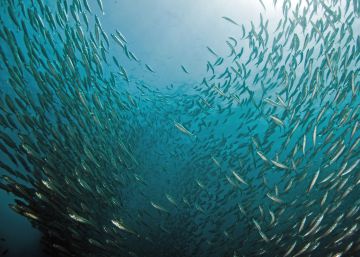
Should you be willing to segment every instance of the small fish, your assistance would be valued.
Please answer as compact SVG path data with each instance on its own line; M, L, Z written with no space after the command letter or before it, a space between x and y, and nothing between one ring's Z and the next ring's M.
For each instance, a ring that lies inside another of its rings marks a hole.
M285 257L289 256L294 249L297 243L297 241L295 241L289 248L286 253L285 253L283 257Z
M344 151L345 149L345 144L342 145L342 146L334 156L331 160L330 158L329 166L330 165L336 161L341 155Z
M243 207L243 206L238 203L238 207L240 211L243 215L246 215L246 213Z
M177 206L177 204L173 197L168 194L165 194L165 195L169 202L176 206Z
M150 202L152 206L156 209L166 213L170 213L168 210L159 205L154 203L155 202L150 201L152 202Z
M131 230L127 228L127 227L122 224L123 223L117 220L113 219L111 221L113 225L114 225L121 230L134 234L136 234Z
M116 30L116 33L119 38L125 43L127 43L127 41L124 35L118 30Z
M360 162L360 159L359 159L355 161L352 166L351 166L345 171L340 175L343 176L344 176L348 174L356 168Z
M39 217L36 215L34 213L25 211L23 214L24 216L34 220L39 220Z
M145 64L145 67L151 72L155 73L155 71L147 64Z
M216 52L208 46L207 47L208 51L216 57L218 57L218 53L217 55Z
M175 126L178 130L187 135L193 137L195 137L195 135L188 130L181 124L175 121L174 122Z
M237 180L242 183L246 185L248 185L247 181L246 183L245 180L243 178L234 171L232 171L232 173Z
M273 201L280 204L284 203L285 202L281 199L275 196L270 194L271 193L268 193L265 195Z
M197 179L195 180L197 184L200 188L205 189L205 188L204 184Z
M271 220L269 226L270 224L270 226L274 224L276 219L274 213L270 210L269 209L269 213L271 217Z
M84 5L86 10L90 13L91 13L91 11L87 0L83 0Z
M284 192L288 192L291 188L293 184L294 179L292 178L289 182L284 190Z
M320 168L315 174L307 190L307 194L308 193L311 191L317 180L320 172Z
M310 241L309 243L308 243L294 255L292 256L295 257L299 256L303 253L310 247L311 243Z
M235 25L239 26L239 24L230 18L225 16L222 17L222 18L231 23Z
M265 11L266 9L266 8L262 0L259 0L260 3L264 9Z
M195 204L195 209L196 209L201 212L205 214L205 210L200 206L197 204Z
M359 123L359 121L356 121L354 126L352 130L351 137L352 139L355 134L357 130Z
M259 230L260 231L258 231L260 235L265 242L269 242L270 240L269 239L265 234L265 233Z
M217 159L213 156L211 156L211 158L217 167L218 166L220 169L221 167L221 166Z
M125 49L125 45L124 44L115 34L111 33L111 36L115 42L121 46L121 48Z
M273 115L270 115L270 117L274 122L276 124L280 126L284 126L284 124L282 120L281 120L277 117Z
M317 229L324 217L324 214L319 215L312 223L311 222L312 226L304 235L304 237L305 237L311 234Z
M307 217L306 215L305 215L300 224L298 231L300 233L303 229L304 228Z
M88 220L74 213L70 213L69 216L71 218L76 221L77 221L81 223L88 223Z
M356 73L352 72L351 77L351 86L353 97L357 96L356 95L355 80L355 74Z
M277 161L273 160L270 161L277 167L281 169L289 169L289 167Z
M323 197L320 203L321 207L322 206L324 205L328 195L328 191L327 190Z
M303 138L302 151L305 156L306 142L306 134L304 134Z
M106 14L104 12L102 0L97 0L98 5L103 15Z
M188 70L182 65L181 66L182 70L187 74L189 74Z
M260 157L261 159L267 162L269 161L261 151L256 151L256 152Z
M320 183L324 183L328 181L329 180L331 180L329 179L333 177L335 173L333 172L331 173L327 176L327 177L323 179Z
M317 132L317 126L315 126L313 133L313 142L314 148L316 146L316 142Z

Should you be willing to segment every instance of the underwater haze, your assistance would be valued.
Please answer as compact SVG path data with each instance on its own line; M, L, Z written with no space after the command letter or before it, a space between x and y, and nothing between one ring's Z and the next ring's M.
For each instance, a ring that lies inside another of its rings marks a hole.
M0 3L0 256L105 257L113 256L164 257L326 256L331 257L360 256L360 29L360 0L354 0L199 0L195 1L143 0L7 0Z

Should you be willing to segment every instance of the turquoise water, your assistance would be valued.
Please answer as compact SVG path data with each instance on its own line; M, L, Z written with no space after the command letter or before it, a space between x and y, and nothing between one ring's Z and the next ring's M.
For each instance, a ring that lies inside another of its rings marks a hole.
M360 43L359 25L360 5L359 1L244 1L139 1L40 0L28 1L1 1L0 57L1 93L0 106L1 198L0 253L9 256L246 256L358 256L360 249L359 233L360 135L359 79Z

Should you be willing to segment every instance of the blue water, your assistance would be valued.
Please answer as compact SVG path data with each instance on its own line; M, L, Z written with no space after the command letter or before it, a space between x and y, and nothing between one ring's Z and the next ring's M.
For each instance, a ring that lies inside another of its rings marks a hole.
M8 256L46 256L41 252L42 248L40 242L41 234L35 229L31 225L26 219L21 216L16 214L8 208L8 204L13 203L13 197L6 193L1 191L0 201L1 203L0 208L1 218L0 233L0 237L1 237L7 240L5 242L1 242L0 246L2 251L9 249Z
M134 1L130 0L110 1L105 1L105 15L100 17L104 28L109 33L118 28L125 36L136 55L150 65L156 70L156 74L145 73L135 65L131 68L132 80L146 80L152 87L160 89L172 84L181 91L191 90L192 85L196 83L206 73L205 64L210 55L206 48L207 44L220 52L226 52L225 38L236 33L237 29L221 20L221 16L239 17L243 22L256 18L258 14L257 10L259 3L250 4L243 1L234 0L225 2L220 0L209 1L201 0L195 2L190 0L176 1L154 0L156 1L138 0ZM7 205L14 200L10 194L0 191L1 214L0 237L5 237L7 241L2 244L4 249L9 249L8 257L27 256L42 256L39 232L31 226L28 220L10 210ZM179 64L184 64L191 72L185 79ZM10 20L3 10L1 15L2 19ZM6 82L6 74L2 74L1 79L2 83ZM96 9L95 0L91 4Z
M244 48L245 52L238 62L245 63L250 54L248 39L241 39L243 23L247 30L254 24L259 30L259 20L268 19L267 31L274 31L283 14L280 4L275 9L269 0L265 12L259 1L220 0L204 1L129 0L105 1L102 15L95 0L89 2L109 39L111 46L106 54L109 63L102 62L104 77L117 68L110 57L116 56L127 72L129 83L117 77L114 83L126 108L121 114L123 124L111 124L117 127L102 127L101 136L97 126L89 128L90 134L68 140L69 150L52 158L60 160L59 167L67 161L76 167L69 176L56 169L60 191L67 192L63 176L84 191L72 191L60 209L66 215L54 214L54 219L75 230L83 231L78 223L70 223L68 214L80 206L79 202L91 202L90 211L84 211L84 215L97 214L101 232L114 218L111 213L105 213L106 202L118 201L122 209L112 212L135 232L120 234L129 252L151 256L240 256L242 251L246 254L261 254L260 246L265 248L265 257L280 249L276 256L286 252L296 239L296 252L309 241L316 250L315 237L303 236L318 215L340 202L339 208L326 215L319 229L321 234L342 214L347 215L352 208L359 206L358 195L359 165L335 185L336 191L318 183L332 172L338 172L346 162L348 168L359 159L359 146L349 151L359 137L359 129L352 131L359 120L359 31L354 30L350 43L332 47L330 66L323 54L317 57L323 46L320 40L313 44L313 69L323 69L312 82L300 83L299 79L309 73L310 63L304 64L307 54L295 55L288 44L280 55L289 58L292 67L297 67L284 75L282 68L276 76L261 69L256 60L242 66L239 73L251 71L248 78L233 84L226 74L235 64L229 56L229 37L237 38L237 49ZM15 213L8 206L17 198L0 190L0 237L7 240L0 243L0 250L9 249L7 256L44 256L40 232L48 229ZM122 158L118 173L105 169L89 175L85 167L89 154L81 148L78 156L70 151L79 145L76 139L91 149L96 159L106 157L107 166ZM359 221L359 213L339 224L331 238L326 238L312 255L322 257L322 250ZM128 49L133 52L140 62L129 59L109 35L118 30L126 37ZM9 83L10 75L1 61L1 94L16 95ZM334 69L342 61L336 57L339 48L343 55L347 47L354 52L347 71ZM355 226L355 233L348 236L338 248L343 252L347 244L354 249L359 245L359 228ZM26 75L25 79L33 96L40 92L33 75ZM18 32L7 13L6 8L2 8L0 17L10 30ZM327 91L333 71L339 73L339 86ZM111 197L101 197L92 202L92 197L101 195L96 185L111 190ZM87 92L100 92L100 99L104 98L108 92L105 83ZM347 148L333 164L334 152L329 150L333 146L337 151L343 143ZM60 111L48 114L48 124L56 124ZM19 131L2 127L3 132L13 138L17 138ZM213 65L218 60L207 48L208 46L224 59L222 65ZM339 87L347 93L342 101L334 100ZM314 187L309 191L309 185L318 169L322 169ZM79 186L79 178L89 184L94 195ZM305 230L297 235L293 230L299 231L299 223L307 215ZM256 227L258 221L269 238L261 238ZM1 40L1 47L7 56L11 56L11 49ZM84 65L78 61L79 77L86 77ZM352 94L350 69L355 73L354 86L357 92ZM110 112L106 110L100 120L112 122ZM53 104L60 109L67 102L56 99ZM264 103L265 97L277 102L277 107ZM275 225L269 225L272 211L277 215ZM299 27L295 31L303 43L305 36ZM49 45L45 44L51 60L56 58ZM296 183L289 193L284 192L290 181ZM279 190L280 205L266 193L275 196ZM274 49L270 42L264 48L259 47L258 54L265 49ZM51 138L53 131L43 131L42 136ZM319 205L328 189L330 193L324 204ZM285 93L285 87L294 82L298 84ZM44 152L52 156L54 148L44 148ZM320 121L316 121L325 106L327 110ZM222 17L230 17L240 25L235 25ZM26 52L26 47L20 37L18 44ZM287 164L286 169L277 167L277 162ZM298 129L292 132L296 123L292 117L299 120ZM265 244L269 240L282 242L273 245ZM360 25L357 13L353 27ZM209 62L216 70L213 78ZM268 160L264 162L258 152L264 154ZM8 156L0 156L3 162L8 162ZM55 2L43 1L52 8ZM275 126L274 116L282 121ZM102 238L94 231L89 236ZM53 126L62 133L66 128ZM347 188L349 194L339 200ZM244 182L239 181L234 174L240 175ZM46 216L46 209L41 209L40 214ZM277 34L270 32L269 41ZM155 73L144 68L146 63ZM80 124L66 121L64 125ZM113 176L117 181L105 181ZM284 98L288 107L281 106ZM84 99L92 101L89 93ZM35 134L28 137L38 141ZM187 132L181 131L178 126L183 126ZM114 226L107 230L117 232ZM314 127L318 132L314 140ZM313 89L315 80L318 92ZM94 20L89 27L93 30ZM116 106L114 112L122 109ZM80 100L76 105L83 106Z

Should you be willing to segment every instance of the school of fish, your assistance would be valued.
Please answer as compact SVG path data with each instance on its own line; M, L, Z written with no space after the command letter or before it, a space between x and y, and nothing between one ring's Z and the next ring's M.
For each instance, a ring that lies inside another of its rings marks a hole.
M191 90L179 93L173 86L160 90L139 79L126 68L130 65L140 66L144 73L156 74L157 70L136 56L125 36L116 28L112 31L102 25L102 17L107 13L103 1L75 0L9 0L0 2L0 72L1 76L0 111L0 189L15 195L11 209L29 220L41 233L45 252L52 256L97 257L122 256L159 257L322 256L335 257L360 255L360 46L360 0L288 0L258 1L262 9L258 20L243 25L240 19L220 15L220 21L237 28L239 33L226 39L227 54L222 56L208 45L209 59L205 66L208 73ZM278 8L281 15L276 21L267 19L267 8ZM185 77L192 72L187 65L178 64Z

